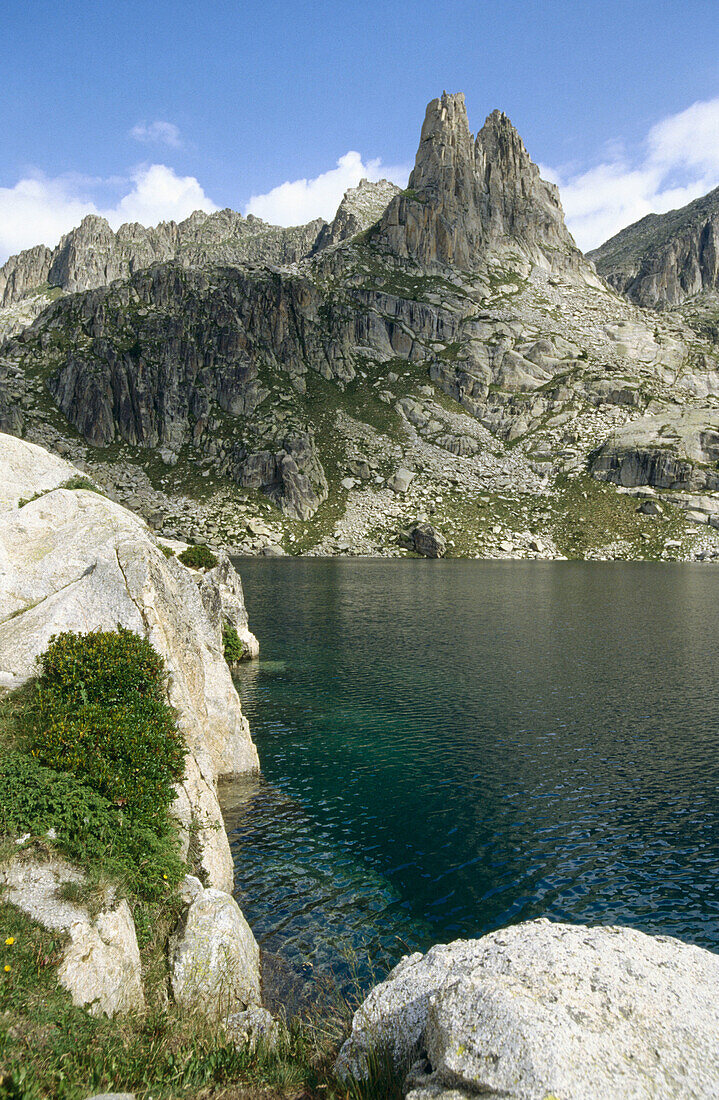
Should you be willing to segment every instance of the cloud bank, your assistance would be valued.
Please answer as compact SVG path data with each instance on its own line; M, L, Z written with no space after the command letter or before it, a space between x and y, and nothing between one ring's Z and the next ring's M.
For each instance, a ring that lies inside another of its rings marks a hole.
M580 248L586 251L597 246L626 226L652 212L661 213L682 206L719 185L719 97L699 102L682 111L667 117L652 127L634 158L620 147L609 157L588 170L576 172L542 166L542 175L559 185L567 223Z
M271 223L284 226L300 225L321 217L329 221L333 218L346 190L357 186L362 178L374 181L385 178L405 187L410 169L407 165L384 166L379 158L364 162L360 153L351 150L339 158L335 167L313 178L303 178L282 183L265 194L252 196L246 205L244 214L252 214Z
M212 213L217 208L194 176L178 176L173 169L161 164L137 167L124 182L124 192L113 205L103 205L92 196L118 182L67 176L51 178L40 174L22 179L12 187L0 188L0 265L10 255L41 242L53 248L65 233L79 224L85 215L92 213L103 215L115 230L124 222L135 221L145 225L153 225L162 220L180 221L198 208Z

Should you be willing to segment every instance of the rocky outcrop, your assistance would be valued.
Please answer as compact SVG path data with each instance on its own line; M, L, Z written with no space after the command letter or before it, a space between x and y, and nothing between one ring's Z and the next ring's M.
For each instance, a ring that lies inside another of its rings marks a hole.
M320 218L303 226L287 228L269 225L251 214L246 218L234 211L227 209L208 214L198 210L181 223L169 222L148 228L136 223L123 223L115 233L103 217L92 214L86 216L78 226L65 235L53 250L41 244L9 258L0 270L0 307L11 305L45 283L68 292L82 291L101 287L160 261L176 260L184 266L206 266L212 263L242 264L247 262L292 265L310 253L325 222Z
M668 409L664 414L642 417L617 430L590 456L589 469L595 477L626 487L648 486L663 490L683 490L696 493L719 490L719 416L713 407L699 409Z
M588 255L594 262L598 271L615 289L643 307L662 309L675 305L703 291L719 289L719 187L681 208L661 215L651 214L624 229Z
M222 627L225 623L234 627L243 646L245 657L252 659L259 656L259 643L256 637L250 630L241 579L226 553L221 552L217 566L203 574L199 582L199 588L205 608L212 622Z
M668 937L652 937L628 928L575 926L540 920L513 926L472 941L460 941L405 958L369 995L354 1017L352 1033L340 1053L338 1068L344 1074L365 1074L369 1051L387 1049L398 1064L416 1062L405 1085L412 1100L451 1100L478 1095L515 1100L542 1100L549 1096L580 1100L598 1097L715 1097L719 1088L719 1015L716 1008L719 955Z
M390 202L401 191L398 186L385 179L373 182L363 178L357 187L349 189L344 195L333 221L322 228L318 234L313 250L315 252L339 243L367 230L378 222Z
M3 488L0 536L0 688L16 688L34 674L36 656L45 650L52 635L64 630L116 629L119 624L147 637L166 662L169 673L169 696L189 748L185 775L173 808L188 835L191 824L197 828L204 871L212 885L231 892L234 870L215 790L218 776L257 770L258 760L223 653L220 621L211 622L194 578L175 558L166 559L144 521L96 492L60 487L79 473L74 467L21 440L0 435L0 484Z
M127 900L115 901L112 889L107 889L100 912L92 918L86 909L63 898L61 889L66 883L82 884L83 874L62 860L39 863L17 858L0 868L2 900L15 906L52 931L66 933L70 939L63 949L58 971L58 981L71 994L74 1005L86 1007L93 1015L104 1014L108 1016L142 1010L145 1004L142 983L141 964L134 922Z
M419 523L411 530L410 535L413 549L422 556L430 558L440 558L445 555L447 548L446 540L441 533L428 523Z
M188 876L186 883L189 904L182 921L170 944L171 985L175 1002L218 1022L261 1003L260 968L259 948L252 932L233 898L221 890L210 888L204 889L197 879Z
M407 190L392 200L381 221L379 235L397 256L409 258L429 270L439 265L470 271L497 255L517 248L532 262L558 270L573 268L592 276L565 225L557 186L542 180L523 143L507 116L497 110L490 114L475 139L469 129L463 94L444 94L427 106L418 152Z

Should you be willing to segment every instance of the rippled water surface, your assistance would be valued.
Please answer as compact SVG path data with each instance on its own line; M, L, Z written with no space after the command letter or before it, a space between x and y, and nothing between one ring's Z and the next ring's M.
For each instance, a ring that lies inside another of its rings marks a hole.
M252 627L262 641L262 659L241 672L238 683L260 756L264 777L232 785L224 793L241 903L263 946L315 974L338 968L337 959L357 952L363 981L368 958L380 972L405 952L541 915L574 921L623 923L719 949L719 658L717 643L719 568L699 565L443 562L254 559L240 562Z

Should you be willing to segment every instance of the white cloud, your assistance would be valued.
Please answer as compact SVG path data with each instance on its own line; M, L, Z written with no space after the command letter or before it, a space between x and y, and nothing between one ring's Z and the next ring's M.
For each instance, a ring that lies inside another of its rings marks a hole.
M12 187L0 188L0 265L10 255L40 243L54 248L63 234L79 224L85 215L93 213L105 216L115 230L125 221L138 221L147 226L163 220L181 220L198 208L210 212L218 208L206 194L196 178L178 176L172 168L160 164L138 167L124 182L124 192L114 204L100 201L96 195L117 182L74 177L48 178L40 174L22 179Z
M357 186L363 177L373 181L386 178L405 187L410 170L408 166L384 166L379 158L364 162L359 152L349 151L338 159L336 167L310 179L304 178L282 183L265 194L252 196L245 208L245 214L253 214L272 224L287 226L304 224L316 218L332 219L346 190Z
M542 168L542 175L559 185L568 225L580 247L587 250L597 246L626 226L652 212L661 213L684 205L719 185L719 97L708 101L697 102L685 110L661 120L651 128L636 157L630 158L620 146L615 146L613 157L582 173Z
M162 144L174 148L180 148L182 144L179 127L170 122L157 120L150 123L142 122L135 125L129 132L131 137L140 142L147 144Z
M115 230L122 222L135 221L148 226L164 220L179 221L189 216L194 210L201 209L210 212L219 209L205 194L197 179L191 176L179 177L173 169L161 164L155 164L138 170L132 175L133 187L113 209L105 211L104 215Z

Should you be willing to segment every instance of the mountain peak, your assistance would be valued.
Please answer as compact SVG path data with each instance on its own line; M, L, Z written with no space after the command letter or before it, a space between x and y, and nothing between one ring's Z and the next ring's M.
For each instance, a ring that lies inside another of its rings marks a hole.
M386 241L395 253L427 266L440 265L472 270L495 254L510 250L523 252L532 262L563 269L584 264L565 223L556 186L543 180L509 118L499 110L492 111L474 140L469 126L463 93L445 93L428 104L415 163L406 192L390 203L381 226Z

